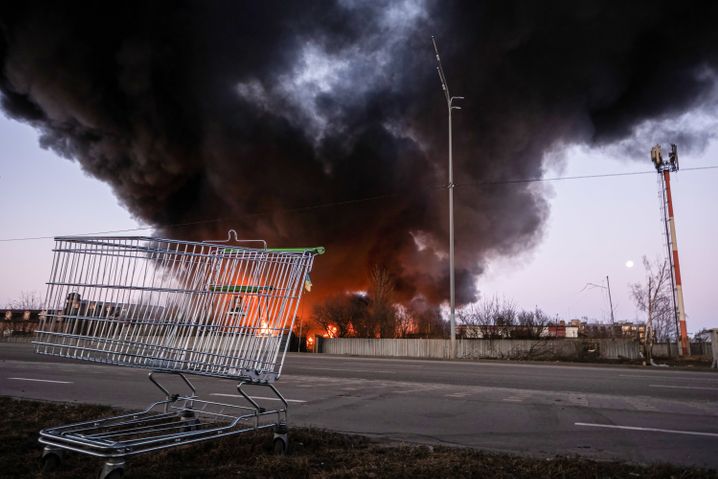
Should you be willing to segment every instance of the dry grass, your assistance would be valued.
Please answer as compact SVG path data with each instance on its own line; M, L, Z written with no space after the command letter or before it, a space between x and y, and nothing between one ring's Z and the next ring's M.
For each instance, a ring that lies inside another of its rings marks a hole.
M631 478L718 478L715 471L659 465L648 467L564 457L541 460L505 454L486 453L474 450L439 447L387 445L359 436L352 436L305 428L290 429L291 453L287 456L274 456L271 451L271 432L248 434L133 458L129 460L125 478L412 478ZM110 415L113 411L106 407L58 404L0 398L0 405L4 413L0 418L0 477L40 478L49 477L60 479L96 477L101 465L99 460L68 453L60 470L44 477L40 472L41 448L37 441L37 430L48 426Z

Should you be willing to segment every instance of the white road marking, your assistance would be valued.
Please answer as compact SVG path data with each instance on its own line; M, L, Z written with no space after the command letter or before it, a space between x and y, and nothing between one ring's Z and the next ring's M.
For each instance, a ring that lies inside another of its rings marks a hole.
M654 384L650 384L649 387L660 388L680 389L699 390L705 390L718 391L718 387L711 387L689 386L684 386L668 385Z
M464 398L469 393L459 392L455 392L457 393L452 393L444 395L447 397L458 398Z
M424 393L435 390L441 388L434 385L425 385L421 386L412 388L393 391L394 394L409 394Z
M353 372L372 373L395 374L398 372L394 371L385 370L363 369L347 369L341 368L319 367L300 367L300 369L316 370L323 371L336 371L349 373Z
M654 432L659 432L675 434L690 435L713 437L718 437L718 433L694 431L676 430L644 427L603 424L585 423L578 422L573 424L576 426L592 427L627 430Z
M507 402L518 403L523 402L531 397L531 393L524 391L517 391L517 392L509 396L502 399L502 401Z
M653 375L645 374L647 375L633 374L619 374L619 377L634 378L647 378L652 379L667 380L690 381L707 382L718 381L718 377L701 377L697 376L691 377L683 377L663 375L659 375L657 374Z
M231 397L238 398L243 398L243 396L239 395L232 394L218 393L210 393L211 396ZM248 396L251 398L257 400L265 400L280 401L280 399L275 397ZM306 400L286 399L287 402L298 403L306 403Z
M58 384L73 384L73 382L69 381L50 380L42 379L25 378L17 377L10 377L7 379L14 380L24 381L37 382L51 383Z

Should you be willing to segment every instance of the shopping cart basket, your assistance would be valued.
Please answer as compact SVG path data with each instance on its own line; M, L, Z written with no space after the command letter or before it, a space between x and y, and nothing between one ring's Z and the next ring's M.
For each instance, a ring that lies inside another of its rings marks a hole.
M274 429L274 449L280 453L287 449L287 402L273 384L280 376L296 312L316 254L323 254L324 248L269 249L244 247L214 242L192 242L144 237L59 237L55 239L54 257L46 297L46 313L33 341L36 353L112 365L149 369L149 379L162 393L163 398L140 412L41 430L39 442L44 444L43 467L49 470L59 464L63 451L72 451L106 459L99 477L122 477L127 456L268 428ZM238 380L238 404L201 399L187 375L197 375ZM264 386L275 398L276 408L266 409L245 391L244 385ZM187 391L172 393L164 375L174 375Z

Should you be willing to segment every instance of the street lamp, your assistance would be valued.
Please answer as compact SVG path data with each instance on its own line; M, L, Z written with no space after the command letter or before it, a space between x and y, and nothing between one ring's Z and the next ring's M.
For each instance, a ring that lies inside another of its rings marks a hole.
M449 157L448 173L449 177L448 181L449 201L449 246L450 278L450 356L455 359L456 355L456 332L455 309L455 263L454 238L453 188L454 190L453 173L452 142L452 110L462 108L453 104L455 100L463 100L465 97L455 96L451 96L441 62L435 37L431 36L436 56L437 66L437 70L446 100L448 112L448 141Z

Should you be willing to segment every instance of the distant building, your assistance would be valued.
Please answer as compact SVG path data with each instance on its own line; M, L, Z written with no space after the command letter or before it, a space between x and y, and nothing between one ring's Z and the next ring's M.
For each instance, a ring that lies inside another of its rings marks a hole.
M45 312L38 309L19 309L13 308L9 309L0 310L0 335L6 336L29 335L33 333L40 321L44 316Z
M6 309L2 311L2 317L4 321L27 321L38 322L41 318L43 311L38 309Z
M549 339L556 338L577 337L578 331L576 327L567 326L563 320L556 323L550 323L546 325L459 325L457 328L458 337L468 339L529 339L534 338Z
M51 311L47 316L66 319L72 319L76 318L83 319L89 318L112 319L116 319L132 321L151 320L161 317L164 312L164 307L143 303L123 303L117 302L88 300L82 299L78 293L73 292L67 295L64 306L62 310Z
M628 321L612 323L603 323L583 321L577 319L573 319L568 322L571 326L576 328L577 333L577 337L598 338L615 338L634 339L643 341L645 336L645 323L641 322L635 323Z
M645 338L645 323L622 322L616 323L603 323L583 321L576 319L567 321L561 320L549 323L545 326L503 325L458 325L457 330L459 338L478 339L541 338L545 339L558 338L615 338L634 339L642 342Z
M620 329L620 336L626 338L633 338L642 341L645 339L645 323L641 322L641 323L624 322L619 325Z

